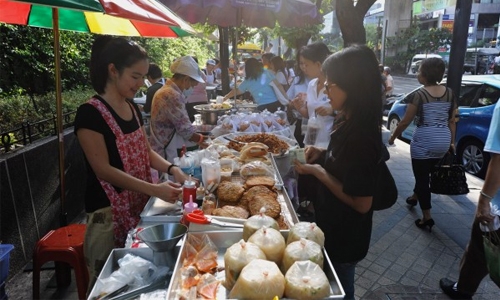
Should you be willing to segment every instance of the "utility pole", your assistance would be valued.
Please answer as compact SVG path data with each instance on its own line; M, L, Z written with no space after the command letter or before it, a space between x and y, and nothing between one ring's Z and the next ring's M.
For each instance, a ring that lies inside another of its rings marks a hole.
M465 57L467 46L467 41L466 37L468 36L468 29L472 5L472 1L457 1L456 4L451 47L450 54L450 60L447 79L447 86L451 88L456 95L459 95L462 78Z

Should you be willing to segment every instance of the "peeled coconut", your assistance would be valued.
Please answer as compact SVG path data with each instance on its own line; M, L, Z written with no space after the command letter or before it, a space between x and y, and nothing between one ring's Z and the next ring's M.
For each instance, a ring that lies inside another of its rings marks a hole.
M322 299L328 297L330 294L330 285L327 277L322 269L315 263L311 261L297 261L290 267L285 276L285 297L292 299L303 299L307 300L312 299Z

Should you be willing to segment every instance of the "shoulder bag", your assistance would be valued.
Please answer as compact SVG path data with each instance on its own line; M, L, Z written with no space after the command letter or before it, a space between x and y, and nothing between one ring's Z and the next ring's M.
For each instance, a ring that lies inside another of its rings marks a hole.
M462 164L456 163L456 155L454 154L447 153L434 168L431 174L430 187L431 193L447 195L460 195L469 193L468 185L466 181L465 170Z

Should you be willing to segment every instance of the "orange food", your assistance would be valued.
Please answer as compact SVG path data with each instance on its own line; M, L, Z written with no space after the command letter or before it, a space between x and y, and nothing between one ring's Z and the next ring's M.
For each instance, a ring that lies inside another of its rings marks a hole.
M217 263L216 259L210 258L208 259L202 259L198 260L195 264L196 268L201 272L209 273L210 272L215 268L217 267Z

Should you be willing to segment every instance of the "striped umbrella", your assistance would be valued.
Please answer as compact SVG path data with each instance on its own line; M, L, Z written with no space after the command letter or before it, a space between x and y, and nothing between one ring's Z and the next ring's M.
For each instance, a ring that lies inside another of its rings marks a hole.
M126 36L161 37L177 37L189 35L196 32L191 26L173 13L167 8L154 0L36 0L20 2L0 0L0 22L4 23L33 26L53 29L54 39L55 72L56 92L56 113L59 151L60 201L60 222L62 227L67 224L65 204L65 189L64 136L62 116L61 77L60 70L60 52L59 29L104 34Z
M52 28L52 7L58 7L59 21L59 29L91 33L124 36L159 37L170 38L187 36L197 32L187 23L161 4L153 0L132 0L128 1L108 0L83 0L79 1L73 0L37 0L29 1L38 4L0 0L0 22L12 24L23 25L46 28Z

